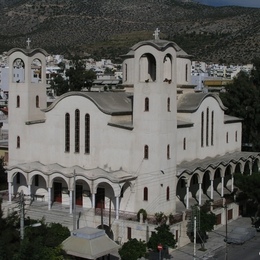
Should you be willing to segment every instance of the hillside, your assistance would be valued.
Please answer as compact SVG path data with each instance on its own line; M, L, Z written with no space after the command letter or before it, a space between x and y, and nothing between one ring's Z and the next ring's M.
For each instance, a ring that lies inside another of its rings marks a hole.
M85 55L90 54L95 57L114 58L126 52L130 46L141 40L151 39L156 26L161 30L161 38L174 41L178 44L188 53L194 56L194 59L217 62L220 60L224 62L245 63L251 62L254 57L260 57L260 9L254 8L230 7L213 7L177 0L65 0L0 0L0 52L6 51L13 47L25 47L27 37L31 38L33 48L38 47L44 48L50 53L73 54Z

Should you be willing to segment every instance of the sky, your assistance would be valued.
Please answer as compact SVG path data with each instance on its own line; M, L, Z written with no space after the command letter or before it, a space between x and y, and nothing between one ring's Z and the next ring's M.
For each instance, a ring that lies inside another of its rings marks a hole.
M203 4L214 6L225 6L232 5L248 7L255 7L260 8L260 0L194 0L196 1Z

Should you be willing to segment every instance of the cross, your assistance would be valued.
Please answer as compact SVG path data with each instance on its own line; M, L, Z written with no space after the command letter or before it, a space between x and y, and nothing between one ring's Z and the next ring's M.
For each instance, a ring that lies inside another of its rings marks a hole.
M31 41L29 37L26 42L27 42L27 48L30 49L30 45Z
M153 35L155 38L155 40L159 40L159 35L160 31L157 27Z

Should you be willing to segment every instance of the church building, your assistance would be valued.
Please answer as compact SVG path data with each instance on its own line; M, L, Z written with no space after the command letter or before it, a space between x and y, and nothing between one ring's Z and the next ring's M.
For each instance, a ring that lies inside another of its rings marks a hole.
M46 85L46 52L42 49L32 49L29 42L27 48L13 48L8 52L10 72L9 79L9 156L8 177L9 203L16 194L22 192L47 205L50 212L56 203L67 206L68 214L72 214L75 205L93 214L92 227L98 227L95 213L97 209L111 210L113 219L112 231L116 240L119 236L126 242L129 235L125 230L131 226L137 231L132 236L143 238L137 230L148 230L137 223L131 222L125 215L136 215L140 209L144 209L150 217L161 211L166 215L175 215L189 210L193 204L202 205L207 199L218 200L228 193L232 193L234 189L233 173L238 172L249 174L259 170L260 153L241 152L242 119L225 115L226 108L217 94L186 91L191 85L191 57L174 42L159 39L159 29L154 32L154 39L140 42L131 47L128 53L123 56L123 81L124 91L98 92L69 92L57 98L51 105L47 106ZM24 74L17 82L15 72L18 67ZM239 214L234 209L234 217Z

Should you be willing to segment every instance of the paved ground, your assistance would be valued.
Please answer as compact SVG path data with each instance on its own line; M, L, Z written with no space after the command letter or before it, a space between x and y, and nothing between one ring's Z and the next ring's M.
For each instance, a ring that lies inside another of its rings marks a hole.
M224 241L224 239L226 235L226 228L227 227L223 226L218 229L214 231L209 233L209 238L205 244L206 251L200 251L199 249L201 248L200 244L197 244L196 257L196 258L193 257L194 247L193 243L191 243L183 247L172 252L171 255L174 259L178 260L201 259L205 260L207 259L211 259L216 251L222 249L220 248L225 248L226 244ZM240 226L247 227L251 227L251 220L252 219L248 218L239 217L238 219L233 221L230 223L228 223L228 233L232 231L235 227Z

